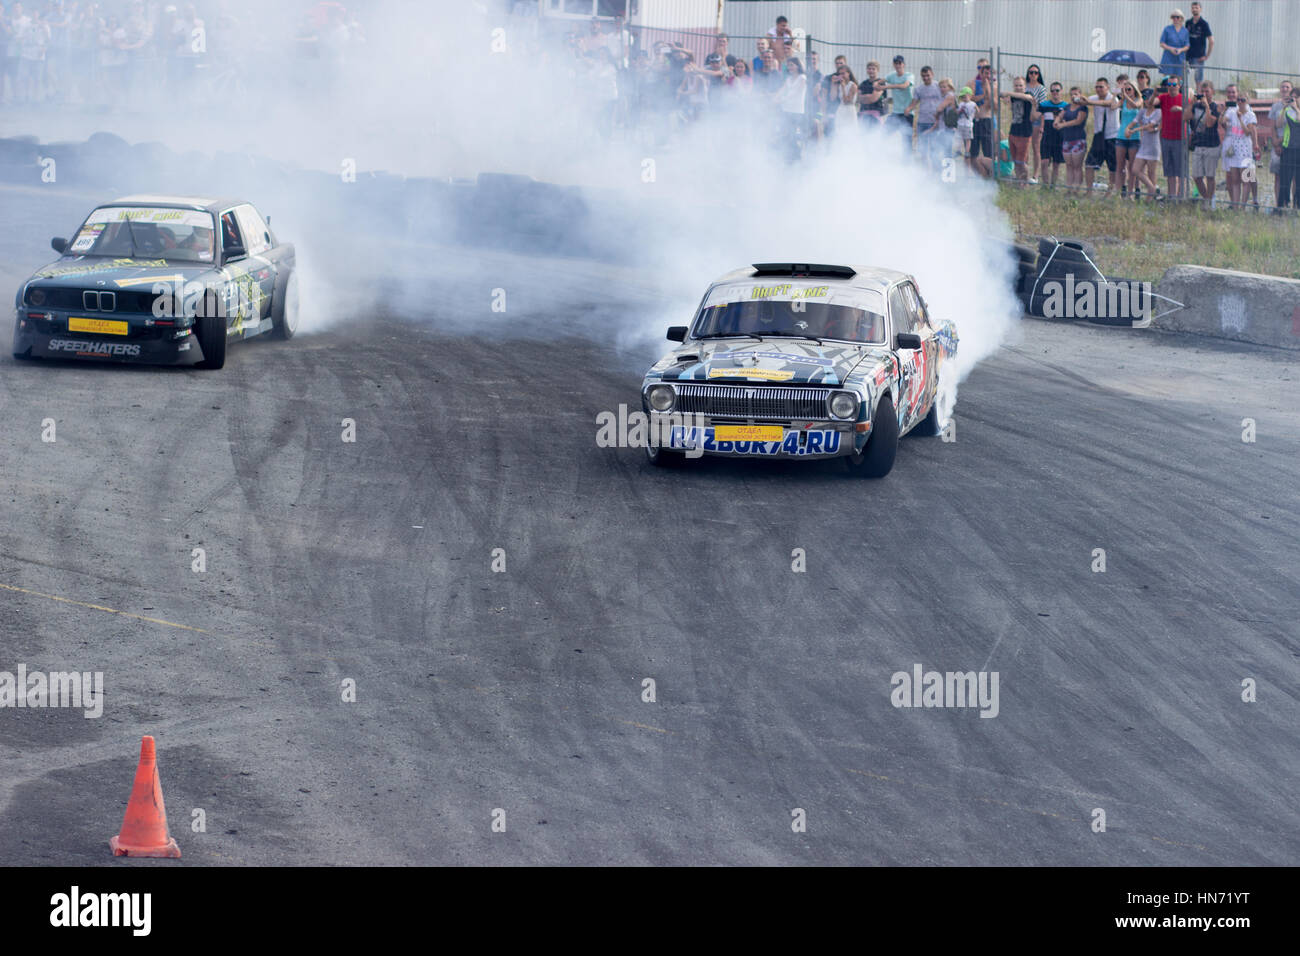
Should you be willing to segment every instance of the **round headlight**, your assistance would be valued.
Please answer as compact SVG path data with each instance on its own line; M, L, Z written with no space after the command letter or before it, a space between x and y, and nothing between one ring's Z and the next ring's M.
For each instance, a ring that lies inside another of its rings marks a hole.
M43 305L46 301L47 296L44 290L39 288L35 288L28 291L28 302L31 306L38 307Z
M647 393L647 402L654 411L663 412L669 411L673 407L675 400L675 391L669 386L660 384L651 387Z
M830 411L832 416L839 419L849 419L856 416L858 401L855 395L849 392L835 392L830 399Z

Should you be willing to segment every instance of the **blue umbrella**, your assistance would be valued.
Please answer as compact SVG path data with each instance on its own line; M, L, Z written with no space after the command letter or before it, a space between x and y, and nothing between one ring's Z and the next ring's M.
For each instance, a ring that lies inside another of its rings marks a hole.
M1107 62L1125 65L1142 66L1157 66L1156 61L1149 55L1141 51L1125 50L1112 50L1099 57L1099 62Z

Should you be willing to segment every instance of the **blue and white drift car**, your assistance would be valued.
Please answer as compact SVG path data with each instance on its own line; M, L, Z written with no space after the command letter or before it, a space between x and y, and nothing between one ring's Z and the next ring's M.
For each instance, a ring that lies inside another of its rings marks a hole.
M642 405L654 434L667 439L646 444L650 462L658 466L675 465L698 454L801 459L844 458L852 473L881 478L892 469L899 438L911 431L934 436L942 429L936 402L941 364L956 352L957 336L953 322L933 319L912 275L888 269L813 264L765 263L727 273L709 286L691 326L670 327L667 338L682 343L648 370L642 384Z

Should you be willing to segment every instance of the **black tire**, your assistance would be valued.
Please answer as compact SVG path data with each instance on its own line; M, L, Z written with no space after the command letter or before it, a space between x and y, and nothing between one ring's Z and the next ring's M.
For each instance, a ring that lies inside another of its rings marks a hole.
M202 314L196 318L196 335L204 358L198 364L199 368L216 370L224 367L227 342L227 328L226 319L217 306L216 301L211 295L204 299Z
M1064 282L1072 275L1074 283L1089 281L1104 281L1104 275L1094 266L1085 262L1063 262L1059 260L1055 260L1050 263L1045 263L1040 271L1040 275L1043 280L1054 280Z
M291 339L297 331L299 318L298 281L296 269L291 269L282 279L278 279L273 294L271 317L273 325L273 333L277 338L285 340Z
M920 437L935 437L940 435L942 431L942 426L939 420L937 406L937 394L924 418L909 432Z
M685 453L666 450L658 446L647 444L646 449L647 459L652 466L660 468L678 468L684 465L686 458Z
M1108 283L1098 283L1098 302L1107 300L1106 285L1123 285L1128 287L1127 308L1119 315L1101 315L1087 320L1093 324L1114 327L1132 327L1133 323L1143 317L1150 304L1146 298L1141 280L1129 278L1111 278Z
M852 454L845 459L849 472L855 476L867 478L881 478L887 475L892 468L895 460L899 437L897 418L890 395L884 395L880 400L872 419L873 424L871 434L861 454Z
M1039 254L1044 257L1050 256L1056 250L1057 257L1066 256L1072 256L1082 262L1081 251L1094 261L1097 257L1096 248L1092 243L1084 239L1068 237L1044 237L1039 240L1037 246ZM1058 243L1061 248L1057 250Z

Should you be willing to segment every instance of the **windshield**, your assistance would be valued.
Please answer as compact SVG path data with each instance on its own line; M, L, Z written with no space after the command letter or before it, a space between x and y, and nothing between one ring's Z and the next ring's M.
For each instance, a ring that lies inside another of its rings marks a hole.
M858 288L811 283L779 282L768 284L755 281L715 287L707 296L694 326L693 338L726 337L743 335L829 338L863 343L880 344L885 342L884 298L876 292Z
M181 261L213 262L213 215L201 211L141 206L137 207L108 207L97 209L91 214L67 250L72 254L124 258L158 258Z

